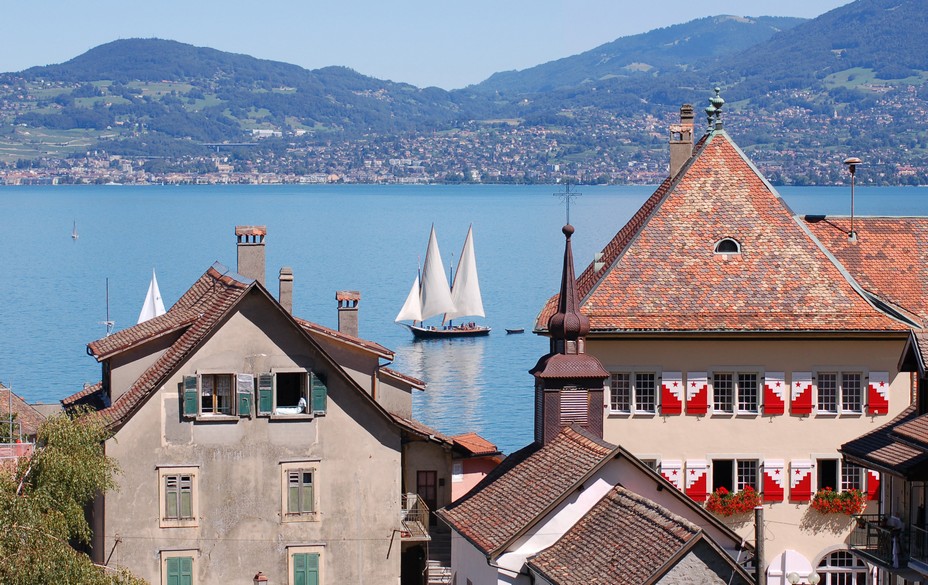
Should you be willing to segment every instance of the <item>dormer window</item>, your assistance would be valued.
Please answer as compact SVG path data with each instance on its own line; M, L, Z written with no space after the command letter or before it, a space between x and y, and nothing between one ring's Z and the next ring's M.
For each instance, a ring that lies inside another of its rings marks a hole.
M741 247L738 241L731 238L725 238L716 243L715 249L715 253L720 254L741 254Z

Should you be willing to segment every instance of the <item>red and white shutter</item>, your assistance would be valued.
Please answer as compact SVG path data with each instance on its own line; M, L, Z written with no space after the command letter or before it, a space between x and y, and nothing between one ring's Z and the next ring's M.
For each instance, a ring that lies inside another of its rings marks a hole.
M763 461L763 498L765 502L782 502L784 499L786 479L785 461L781 459L768 459Z
M686 412L690 415L706 415L708 406L708 384L706 372L689 372L687 376L686 395Z
M783 372L766 372L764 380L763 413L766 415L783 415L785 408L785 395L786 391L785 376Z
M686 460L686 472L685 493L693 500L701 503L705 501L708 495L708 462L704 460Z
M790 398L791 402L791 413L803 415L811 414L812 410L812 397L813 393L812 386L812 376L811 372L792 372L792 378Z
M812 496L813 462L810 460L792 460L790 466L790 493L789 497L790 501L799 502L806 502L810 501Z
M660 464L660 474L679 490L682 490L683 484L683 476L682 461L678 460L662 460Z
M678 415L682 414L682 410L684 391L683 381L681 372L664 372L662 376L661 393L661 415Z
M889 398L889 376L888 372L870 372L869 376L868 393L868 414L873 415L884 414L888 414Z
M880 492L880 475L877 471L871 470L867 470L868 474L867 479L867 499L873 501L878 500Z

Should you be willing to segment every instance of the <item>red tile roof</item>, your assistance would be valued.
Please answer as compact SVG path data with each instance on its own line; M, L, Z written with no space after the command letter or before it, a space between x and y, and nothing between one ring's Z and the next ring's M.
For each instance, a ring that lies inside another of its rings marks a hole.
M509 456L465 496L437 513L453 528L485 553L492 554L529 526L550 507L557 503L585 477L606 462L616 448L586 434L577 427L566 427L553 440L543 447L533 443Z
M637 585L648 582L650 578L702 532L699 527L653 502L621 487L615 487L604 497L557 542L529 560L529 565L552 583L559 585Z
M422 380L402 373L387 367L381 367L379 370L381 374L387 377L390 377L407 384L413 388L420 390L425 390L427 384Z
M698 145L695 154L674 180L667 179L604 249L605 268L595 273L591 264L578 279L582 311L591 318L592 333L614 331L735 332L762 331L905 331L907 326L876 309L827 253L821 248L723 130L716 131ZM741 244L741 254L715 254L715 244L728 237ZM546 304L535 325L543 331L556 303L554 297Z
M313 322L298 318L294 319L312 336L319 341L331 340L344 344L352 345L365 350L385 359L393 360L395 356L394 352L375 342L356 337L321 325Z
M6 423L9 418L9 414L11 410L15 416L14 422L13 435L17 435L20 431L26 437L34 437L39 427L44 421L45 417L22 399L22 398L4 386L0 384L0 422Z
M458 435L452 437L455 446L463 450L470 456L495 455L500 453L499 449L493 444L476 433L472 432Z
M850 230L850 217L805 216L805 221L811 231L840 262L866 291L899 308L923 324L928 324L928 241L928 217L855 217L854 230L857 234L857 242L850 241L847 234Z

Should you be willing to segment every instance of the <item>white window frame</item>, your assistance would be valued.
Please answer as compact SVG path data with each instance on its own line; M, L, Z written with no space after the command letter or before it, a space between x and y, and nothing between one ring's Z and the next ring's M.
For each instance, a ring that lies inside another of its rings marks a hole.
M654 416L660 412L660 400L661 374L660 370L656 368L643 368L632 369L611 369L608 381L608 390L607 395L609 414L616 415L645 415ZM628 376L628 402L629 406L628 410L614 409L613 392L617 376ZM652 395L653 399L653 408L649 410L640 408L638 381L638 376L649 376L653 377Z
M198 526L199 516L199 466L158 466L157 471L157 476L159 496L159 527L164 528L173 528L194 527ZM168 518L166 501L167 493L166 479L172 476L191 476L191 518Z
M763 459L759 455L753 454L732 455L730 454L710 454L708 458L710 464L711 478L710 488L715 485L716 481L715 472L716 474L715 461L732 461L732 492L743 490L746 485L750 485L757 492L762 492L762 467ZM740 463L753 463L754 473L754 480L753 485L747 483L741 474Z
M707 373L711 408L711 414L726 416L743 415L758 416L762 414L764 373L761 368L741 367L721 367L711 370ZM731 376L731 410L719 410L716 405L716 377L721 375ZM740 403L744 393L742 389L743 384L741 378L743 376L754 376L754 409L742 409Z
M300 461L288 461L280 463L281 471L281 501L280 517L282 523L301 522L314 522L320 520L320 489L319 476L320 460L302 460ZM292 513L288 511L289 495L289 475L290 471L306 471L312 473L313 498L312 511Z
M159 551L160 559L160 581L161 585L167 585L168 574L167 573L167 561L171 558L182 558L187 557L192 559L192 583L197 583L197 569L199 549L179 549L177 550L163 550Z
M815 404L815 415L829 416L852 415L864 415L866 408L869 372L864 369L857 367L839 367L827 368L823 367L813 371L813 376ZM858 394L858 409L846 408L845 388L846 376L858 376L859 383ZM835 377L834 401L835 409L823 409L822 390L823 376L831 376Z
M819 490L819 470L821 461L836 461L837 472L836 485L833 489L837 492L844 492L850 489L857 489L867 496L867 487L868 475L864 467L853 464L849 465L858 468L860 475L860 488L854 488L847 487L845 468L847 464L842 456L837 453L821 453L812 455L812 459L814 463L814 486L813 493Z

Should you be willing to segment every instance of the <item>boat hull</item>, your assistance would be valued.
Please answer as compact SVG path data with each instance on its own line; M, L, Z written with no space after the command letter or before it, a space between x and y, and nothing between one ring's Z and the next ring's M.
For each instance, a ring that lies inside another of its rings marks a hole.
M477 326L473 327L465 327L457 326L449 328L436 328L420 327L408 324L404 324L413 334L416 339L440 339L466 337L473 337L486 336L492 330L488 327Z

